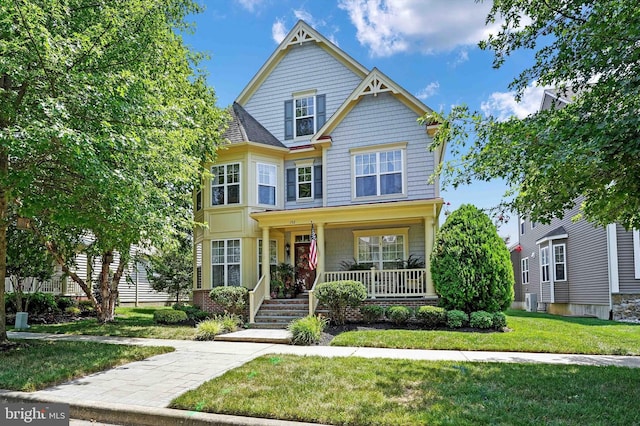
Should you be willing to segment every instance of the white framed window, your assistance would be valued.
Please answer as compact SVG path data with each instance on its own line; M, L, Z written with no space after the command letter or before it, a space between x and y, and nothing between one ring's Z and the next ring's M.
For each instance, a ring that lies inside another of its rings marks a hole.
M196 289L201 289L202 287L202 243L197 243L196 246Z
M202 190L198 190L196 193L196 211L198 211L202 210Z
M633 241L634 253L634 279L640 279L640 231L634 229L632 232L633 238L632 236Z
M299 167L296 168L296 199L298 200L313 199L314 196L313 191L313 166L309 166Z
M273 271L277 265L277 240L270 240L269 245L269 252L270 270ZM262 239L259 239L258 242L258 277L262 277Z
M276 205L276 194L277 176L276 178L277 169L275 165L269 164L257 163L258 189L258 204L271 205Z
M294 104L295 124L294 128L295 132L294 137L297 137L315 134L315 96L310 96L308 97L303 97L294 99Z
M241 258L241 243L240 239L229 239L227 240L213 240L211 253L212 273L212 287L221 286L241 286L241 270L240 266Z
M400 263L407 258L408 242L408 228L399 228L395 229L390 229L362 231L354 231L356 254L355 258L358 263L372 264L378 269L398 269Z
M529 257L521 259L521 280L523 285L529 283Z
M525 233L525 220L524 218L520 218L520 235L524 235Z
M358 153L353 156L353 165L355 185L355 198L398 194L404 194L404 150L399 149L385 151Z
M536 227L537 223L538 222L532 221L531 222L531 229L534 229Z
M240 163L232 163L230 164L218 165L211 167L212 178L211 179L211 203L213 206L218 205L240 204Z
M550 282L550 268L549 247L545 246L540 248L540 257L541 279L542 282Z
M558 244L553 246L554 268L554 281L566 281L566 244Z

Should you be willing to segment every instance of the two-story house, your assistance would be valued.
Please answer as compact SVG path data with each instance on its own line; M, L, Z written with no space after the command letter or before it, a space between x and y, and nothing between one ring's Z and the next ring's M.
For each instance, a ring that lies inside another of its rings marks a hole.
M431 109L377 69L367 69L303 21L299 21L238 96L230 109L232 120L226 134L229 144L219 151L216 162L209 165L211 174L194 196L195 220L208 224L208 228L198 228L195 233L194 303L206 307L209 291L216 286L245 286L251 290L251 321L263 302L271 297L270 277L263 266L286 262L296 267L296 273L310 292L311 312L314 308L313 287L315 283L339 279L356 279L367 284L370 299L383 300L418 298L422 301L436 298L429 271L429 261L442 202L437 182L429 184L429 177L442 160L443 150L432 152L427 148L431 140L428 129L416 120ZM352 261L374 265L372 271L341 271L341 264ZM411 256L424 259L424 268L399 269L399 264ZM317 267L312 271L305 267L313 237L317 250Z
M516 302L520 301L528 310L546 310L551 313L567 315L587 315L607 319L640 321L640 236L638 230L626 231L619 224L611 224L605 227L598 227L583 219L576 221L572 220L580 211L581 199L577 199L575 207L560 218L555 218L548 224L535 223L524 217L519 218L519 244L512 248L512 258L516 279L516 286L520 286L520 291L516 291ZM571 95L562 95L553 90L546 90L540 107L545 110L553 105L560 108L571 102Z

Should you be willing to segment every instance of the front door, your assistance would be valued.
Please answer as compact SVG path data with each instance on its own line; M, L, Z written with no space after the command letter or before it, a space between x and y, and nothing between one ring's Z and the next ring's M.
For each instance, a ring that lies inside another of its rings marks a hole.
M311 270L309 266L309 260L310 242L298 242L294 244L295 260L296 281L301 280L303 283L303 287L308 290L312 287L316 275L315 270Z

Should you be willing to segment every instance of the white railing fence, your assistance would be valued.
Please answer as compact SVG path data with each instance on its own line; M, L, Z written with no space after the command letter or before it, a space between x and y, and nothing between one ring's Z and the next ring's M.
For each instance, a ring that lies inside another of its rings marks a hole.
M256 285L253 290L249 291L249 307L250 323L255 323L255 317L262 304L266 297L269 291L265 283L265 274L260 279Z
M369 270L348 271L324 272L324 282L344 280L350 280L359 281L363 283L367 289L369 298L384 297L422 297L427 296L426 269L408 269L380 270L373 268Z

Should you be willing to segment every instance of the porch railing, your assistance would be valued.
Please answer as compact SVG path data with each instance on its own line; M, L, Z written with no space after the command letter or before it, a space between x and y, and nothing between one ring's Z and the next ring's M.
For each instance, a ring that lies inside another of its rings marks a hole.
M249 291L249 307L250 323L255 323L255 317L262 304L266 297L269 291L265 283L265 275L263 275L258 282L253 290Z
M367 289L368 297L373 299L379 297L424 297L429 296L427 291L426 272L426 268L416 269L407 269L381 270L373 268L369 270L328 272L324 272L324 281L351 280L359 281L363 283Z
M428 293L426 278L426 269L414 269L380 270L373 268L369 270L345 271L335 271L318 273L312 288L309 292L309 315L314 314L318 304L318 300L315 291L317 284L324 282L347 280L359 281L365 285L368 294L368 298L374 299L378 297L426 297L434 295Z

